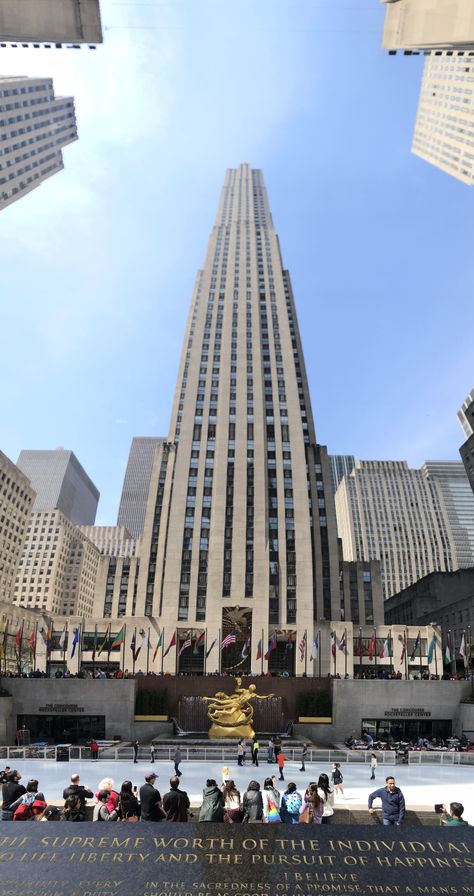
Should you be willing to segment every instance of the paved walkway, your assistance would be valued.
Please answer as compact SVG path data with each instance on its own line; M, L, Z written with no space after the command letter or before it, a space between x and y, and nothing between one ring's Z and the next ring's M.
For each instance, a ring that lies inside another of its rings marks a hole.
M397 783L402 788L408 808L424 807L432 809L435 803L463 802L465 809L464 817L474 826L474 778L472 769L463 767L415 766L385 766L377 768L375 782L370 782L370 768L356 764L342 764L341 768L344 776L345 800L336 800L336 805L349 808L367 807L367 797L372 790L384 785L386 775L393 774ZM37 778L47 800L61 800L63 788L69 783L70 774L76 772L80 773L82 783L94 789L103 777L111 776L118 790L122 781L128 779L140 787L144 780L144 776L152 769L158 774L157 786L162 794L169 789L169 776L174 773L172 762L157 762L152 766L149 762L111 761L105 759L98 762L60 762L37 760L19 761L17 767L23 776L23 782L30 777ZM200 805L203 787L207 778L215 778L220 785L222 778L222 764L210 762L183 762L181 766L182 775L181 785L188 793L193 804ZM264 777L279 773L277 767L260 761L258 769L248 763L241 769L235 764L229 763L229 777L234 779L241 792L245 790L250 780L255 779L263 785ZM299 763L290 762L285 766L285 782L277 782L282 792L290 781L294 781L299 789L303 789L322 772L330 773L330 765L307 763L305 773L299 772Z

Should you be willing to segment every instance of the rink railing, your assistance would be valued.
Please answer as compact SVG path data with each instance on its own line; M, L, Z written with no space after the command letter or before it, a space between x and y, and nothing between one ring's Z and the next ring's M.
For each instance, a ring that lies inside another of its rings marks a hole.
M91 760L90 748L78 746L62 747L51 746L41 747L32 745L27 747L4 746L0 747L0 763L10 764L26 760L77 761ZM230 745L224 746L196 745L188 746L179 743L183 762L194 761L229 763L235 764L237 758L235 746ZM406 754L409 764L424 765L467 766L474 767L474 753L464 753L444 751L411 751ZM330 764L337 762L348 764L370 764L371 751L360 751L325 749L309 749L305 763ZM133 762L134 754L132 746L119 746L100 749L100 762L123 761ZM156 762L172 762L176 746L156 745L154 757ZM378 764L392 766L396 764L397 757L395 751L375 751ZM301 762L301 747L289 748L283 745L286 762ZM138 761L149 763L151 758L149 748L140 747L138 753ZM262 748L259 752L259 765L267 766L267 750ZM250 750L247 750L245 758L247 766L251 761Z

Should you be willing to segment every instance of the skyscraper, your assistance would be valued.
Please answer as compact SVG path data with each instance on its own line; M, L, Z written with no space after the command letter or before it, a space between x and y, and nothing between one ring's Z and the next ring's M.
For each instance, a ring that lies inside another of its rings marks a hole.
M154 437L135 437L132 441L123 486L117 520L117 526L124 526L134 538L139 538L143 532L152 471L156 451L165 439Z
M99 0L0 0L0 40L11 42L44 42L57 44L68 43L89 43L93 44L102 42L102 33Z
M50 511L58 509L73 523L79 525L94 525L99 497L99 492L73 453L62 448L51 450L25 450L20 453L17 463L20 470L29 478L36 494L32 510L37 511Z
M331 480L334 494L335 494L340 483L344 476L349 475L354 467L357 459L351 455L328 455L331 476Z
M473 388L463 404L457 416L466 435L467 439L460 449L460 454L473 492L474 494L474 390Z
M455 545L442 495L438 483L425 477L420 470L409 469L406 461L357 461L354 471L342 480L336 494L337 521L345 560L380 560L384 597L388 598L432 571L449 571L457 568Z
M316 619L341 620L338 547L334 503L326 448L317 444L297 318L289 274L283 267L277 234L274 229L262 173L245 164L227 172L216 220L209 242L204 268L198 272L184 341L168 440L160 446L155 461L142 547L136 614L157 615L169 632L181 625L183 641L189 628L201 625L209 634L235 630L242 643L251 638L250 650L278 630L291 645L306 631L311 639Z
M63 168L62 147L76 140L77 134L73 98L54 97L53 80L45 78L0 77L0 143L2 148L0 155L0 211L38 186L45 180Z
M404 49L409 50L426 49L463 49L474 46L474 6L470 0L381 0L386 6L383 40L383 47L390 50Z
M425 60L412 147L412 152L425 160L469 185L474 184L474 54L456 55L449 53L429 55Z
M474 388L473 388L463 403L457 414L458 420L467 438L474 434Z
M430 480L436 482L442 496L454 543L457 568L467 568L474 567L474 497L462 461L426 461L421 468L423 475Z
M26 537L31 509L35 496L29 480L9 458L0 451L0 601L12 601L18 567L22 556L23 547Z

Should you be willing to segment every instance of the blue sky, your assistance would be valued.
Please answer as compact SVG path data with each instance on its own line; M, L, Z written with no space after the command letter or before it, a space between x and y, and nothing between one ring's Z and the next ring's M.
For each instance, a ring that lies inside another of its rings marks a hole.
M318 439L334 453L353 453L363 459L406 459L415 466L427 459L456 459L463 436L455 414L474 382L473 346L474 224L472 190L409 153L422 66L422 57L390 57L380 49L384 10L377 0L134 0L101 0L106 42L96 50L0 50L2 75L52 75L57 94L75 95L80 140L64 150L65 170L0 214L0 300L2 407L0 447L15 461L21 448L67 447L74 451L102 493L97 522L114 524L131 437L167 434L181 344L196 271L202 264L225 170L243 161L263 169L286 268L290 269L302 333Z

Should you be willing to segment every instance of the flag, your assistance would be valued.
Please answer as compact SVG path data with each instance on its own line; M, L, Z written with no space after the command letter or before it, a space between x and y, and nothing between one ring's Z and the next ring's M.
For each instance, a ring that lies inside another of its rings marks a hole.
M210 653L215 645L217 641L217 636L213 641L209 648L207 649L206 654L206 659L209 657Z
M156 658L158 650L162 646L163 632L161 632L159 636L157 644L153 654L152 662L154 662Z
M0 646L0 656L2 657L4 656L6 652L6 648L8 632L8 628L9 624L7 620L4 628L2 642Z
M79 641L79 628L76 627L73 631L73 638L71 656L71 660L74 656L76 647Z
M165 658L168 654L171 648L176 646L177 641L177 637L176 628L175 630L172 637L167 649L166 650L163 655Z
M131 640L130 647L132 654L133 661L137 660L136 659L136 640L135 631L134 633Z
M449 665L452 661L451 652L451 634L449 630L448 632L446 645L445 652L445 663Z
M292 651L293 647L293 635L292 631L289 631L288 634L287 641L285 647L285 654L286 654Z
M66 634L67 630L66 626L64 626L59 640L59 648L63 653L65 649L66 638Z
M265 655L264 660L268 660L271 654L277 647L277 639L276 632L274 632L270 640L269 641L267 653Z
M94 664L96 658L97 638L97 625L95 625L94 636L92 652L92 660Z
M318 656L319 650L319 632L314 639L310 655L310 661L311 661L315 660Z
M191 630L189 630L186 635L183 643L178 653L178 659L186 649L191 646L192 640L192 635Z
M226 636L223 640L221 646L221 650L222 650L226 647L236 642L236 634L234 629L232 629Z
M421 636L420 630L417 635L415 643L412 651L410 657L410 661L412 661L415 659L420 643L420 634Z
M140 644L136 650L134 657L135 661L136 661L138 657L141 650L143 649L147 649L148 645L148 637L146 632L142 629L140 632L142 639Z
M362 636L361 632L359 632L358 645L358 653L359 661L362 662L363 654L363 647Z
M113 642L110 649L112 649L115 647L119 646L119 647L124 643L125 639L125 626L122 627L122 628L113 641Z
M242 649L241 656L242 660L247 658L249 654L251 641L251 637L249 636L245 642Z
M388 637L387 637L378 653L378 657L382 659L391 656L390 642L390 638Z
M15 638L16 645L19 651L21 649L22 637L22 627L20 627L17 632Z
M428 664L431 664L435 652L436 644L436 637L434 633L433 635L429 646L428 655Z
M336 655L336 645L337 641L336 640L336 636L335 632L331 632L331 654L334 659Z
M29 637L28 642L30 646L30 649L34 654L36 646L35 632L33 631Z
M263 648L262 639L260 639L258 643L257 648L256 660L257 660L261 659L262 655Z
M399 640L403 641L402 642L402 650L400 658L400 662L401 664L404 662L406 655L407 640L406 635L406 631L405 633L404 631L403 636L399 636Z
M373 661L376 647L376 632L374 629L369 643L369 648L368 653L370 662L371 661Z
M98 651L97 652L97 656L100 656L106 645L108 641L110 633L110 623L107 627L104 637L104 639L101 644Z
M466 658L465 641L465 633L463 632L461 641L459 649L459 655L463 658L464 662Z
M193 654L198 654L199 652L199 648L204 644L205 638L205 632L202 632L196 639L193 650Z
M50 626L49 625L45 635L45 637L46 657L49 658L51 654L52 631L52 627Z
M305 631L303 636L299 644L300 658L301 662L303 662L305 658L306 654L307 640L307 632Z
M338 645L338 649L345 653L347 652L347 644L346 633L345 630L340 640Z

